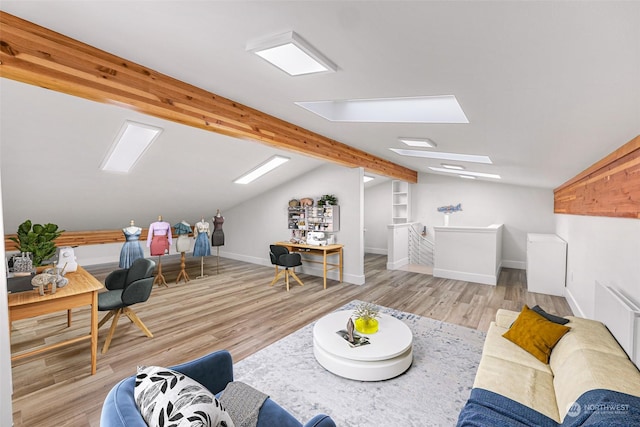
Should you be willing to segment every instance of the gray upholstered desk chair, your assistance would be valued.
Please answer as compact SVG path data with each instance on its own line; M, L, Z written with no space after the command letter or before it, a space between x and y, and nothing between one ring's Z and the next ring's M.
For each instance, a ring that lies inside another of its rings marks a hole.
M145 258L139 258L127 269L120 269L112 272L105 278L105 287L109 290L98 294L98 311L109 311L98 325L98 329L103 325L113 316L113 320L101 353L106 353L113 337L120 315L124 314L149 337L153 337L153 335L129 306L147 301L150 295L153 286L155 262Z
M287 292L289 289L289 276L292 276L302 287L303 284L294 271L293 268L302 265L301 259L301 255L297 253L290 253L286 247L277 245L270 245L270 256L271 262L275 267L275 276L271 283L271 287L276 283L280 276L284 274ZM284 267L284 270L279 270L279 267Z

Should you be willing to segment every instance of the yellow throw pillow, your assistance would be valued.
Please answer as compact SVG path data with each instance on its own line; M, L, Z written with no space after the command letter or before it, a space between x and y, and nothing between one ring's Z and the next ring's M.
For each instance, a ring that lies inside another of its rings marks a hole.
M516 344L534 356L543 363L548 364L550 355L553 348L562 337L565 334L571 329L566 326L557 324L546 319L531 309L525 304L520 314L508 331L503 334L504 337Z

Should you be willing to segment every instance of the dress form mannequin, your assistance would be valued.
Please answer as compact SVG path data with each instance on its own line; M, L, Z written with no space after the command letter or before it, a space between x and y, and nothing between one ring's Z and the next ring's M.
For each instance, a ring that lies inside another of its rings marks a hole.
M176 243L176 250L181 253L181 269L178 275L176 280L176 284L179 283L180 279L183 278L186 284L190 280L188 275L185 269L186 264L185 259L185 253L190 247L190 240L189 235L192 231L190 224L189 224L184 220L174 226L175 232L178 236Z
M150 224L147 239L147 246L150 247L150 252L152 256L158 256L158 271L154 280L154 284L157 283L167 286L165 279L162 273L161 256L168 252L172 241L171 225L167 222L163 220L162 216L160 214L157 221Z
M196 235L196 240L194 245L194 249L193 256L201 256L201 275L196 278L206 277L203 270L204 256L211 256L211 250L209 242L209 234L210 226L208 222L204 220L204 217L201 217L200 221L195 224L194 231L194 235Z
M144 257L144 253L139 241L142 229L136 226L134 220L131 220L129 226L122 229L126 241L121 250L119 265L120 268L129 268L136 259Z
M216 261L217 273L219 273L219 247L224 245L224 233L222 227L224 222L224 218L221 214L218 208L216 214L212 219L214 226L214 230L212 236L212 246L216 246L216 254L217 256Z

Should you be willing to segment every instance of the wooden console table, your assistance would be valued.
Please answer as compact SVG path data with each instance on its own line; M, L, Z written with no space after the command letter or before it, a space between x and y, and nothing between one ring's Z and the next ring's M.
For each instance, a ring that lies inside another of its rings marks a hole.
M91 374L95 375L97 363L98 321L97 307L98 291L103 288L103 284L81 267L78 267L77 271L64 275L70 281L65 287L57 289L56 293L52 294L48 293L41 297L37 290L8 294L9 321L10 329L13 321L24 319L66 310L68 311L68 327L71 322L71 309L87 305L91 306L90 334L85 335L20 353L12 356L12 361L85 340L90 339L91 343Z
M327 271L338 269L339 271L339 282L343 281L343 244L338 244L326 245L322 246L303 244L299 244L287 242L277 242L274 244L286 247L291 252L296 252L302 254L306 254L323 257L322 261L306 260L308 262L323 264L324 289L326 289L327 277ZM338 255L338 263L328 263L326 258L330 255Z

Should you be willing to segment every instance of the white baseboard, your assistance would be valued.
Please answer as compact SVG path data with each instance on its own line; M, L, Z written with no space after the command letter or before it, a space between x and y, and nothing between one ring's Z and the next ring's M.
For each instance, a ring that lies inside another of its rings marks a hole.
M365 276L363 275L359 275L345 274L344 277L344 282L356 285L364 285L365 283Z
M565 287L564 290L564 295L574 315L578 317L586 318L584 312L580 307L575 298L570 291L569 288Z
M273 267L269 259L265 258L253 257L240 254L232 253L221 251L220 256L236 260L269 267ZM365 283L365 275L356 275L343 272L343 282L357 285L361 285ZM323 277L323 269L315 267L312 265L305 265L303 260L303 266L299 269L302 273L319 277ZM339 273L337 270L327 271L327 279L338 281L339 279Z
M389 270L396 270L408 264L409 263L409 259L408 258L404 258L398 260L394 262L387 262L386 267Z
M440 269L434 268L433 272L433 276L435 277L451 279L466 281L490 285L496 286L497 282L497 277L494 275L488 275L455 271L450 270Z
M220 252L220 256L231 259L239 261L266 266L270 266L272 265L269 259L244 255L242 254L232 253L221 250Z
M526 262L524 261L506 260L502 260L502 267L507 268L519 269L524 270L526 269Z
M388 255L388 250L385 248L381 248L365 247L364 249L365 253L377 254L382 255Z
M343 282L357 285L361 285L365 283L365 275L356 275L343 272ZM302 273L311 275L319 277L323 277L323 269L316 267L313 265L305 265L303 260L303 265L301 268ZM339 270L332 270L327 272L327 279L332 280L339 281Z

